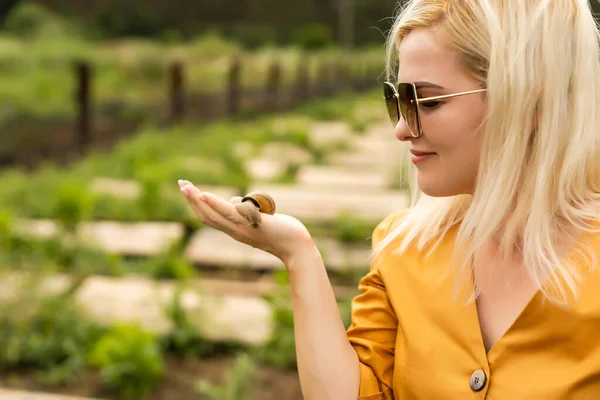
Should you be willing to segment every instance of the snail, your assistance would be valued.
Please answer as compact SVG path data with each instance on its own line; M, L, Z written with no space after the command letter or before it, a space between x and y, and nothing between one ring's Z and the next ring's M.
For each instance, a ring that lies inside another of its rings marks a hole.
M251 192L242 198L241 202L235 205L238 212L242 215L250 222L249 226L256 228L260 226L261 217L261 213L273 215L275 212L276 207L273 198L268 194L261 192Z

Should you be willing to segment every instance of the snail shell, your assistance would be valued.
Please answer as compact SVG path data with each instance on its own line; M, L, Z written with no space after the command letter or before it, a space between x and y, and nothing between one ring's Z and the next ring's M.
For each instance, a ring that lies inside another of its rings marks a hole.
M242 198L241 202L236 205L236 210L249 221L249 225L255 228L260 226L261 214L262 213L273 215L276 209L275 202L271 196L262 192L251 192Z

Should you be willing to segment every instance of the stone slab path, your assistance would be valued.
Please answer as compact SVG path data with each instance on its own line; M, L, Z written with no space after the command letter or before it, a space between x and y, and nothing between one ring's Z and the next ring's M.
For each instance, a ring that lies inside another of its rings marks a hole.
M357 218L370 221L380 221L393 212L409 206L409 196L403 191L391 191L371 193L356 187L356 192L350 194L346 191L341 191L334 188L325 188L315 189L300 187L296 185L257 185L250 188L249 191L259 190L267 192L275 199L277 206L277 212L294 216L304 222L332 222L342 213L349 213Z
M86 279L75 295L77 304L81 305L89 315L101 324L111 324L119 322L135 323L152 332L162 334L167 333L172 326L165 312L165 308L173 298L177 288L173 282L156 281L145 277L131 276L120 278L94 276ZM268 303L259 297L228 294L204 294L200 286L183 291L181 303L192 323L204 337L213 340L230 340L246 344L262 344L270 338L272 327L272 311Z
M195 233L191 238L185 251L185 258L195 263L222 267L260 269L281 269L285 266L279 259L268 253L237 241L233 239L224 233L209 227L205 228Z
M317 189L324 188L342 190L350 194L359 190L370 191L368 192L386 191L391 186L392 180L392 175L388 172L380 168L372 168L368 169L360 168L352 168L337 166L321 166L307 165L300 169L296 177L296 184L305 188Z
M279 259L270 254L235 240L224 233L207 226L193 235L185 252L185 256L188 260L201 265L240 269L274 270L283 269L284 265ZM358 244L345 244L330 238L315 237L314 242L320 250L326 266L328 270L335 270L342 271L350 269L367 268L370 264L369 254L370 248L370 239L366 237L364 243Z
M129 255L155 255L164 251L176 241L180 240L184 233L184 228L182 224L178 223L155 223L151 222L129 223L107 222L94 222L84 223L79 226L77 232L80 239L85 243L110 253Z

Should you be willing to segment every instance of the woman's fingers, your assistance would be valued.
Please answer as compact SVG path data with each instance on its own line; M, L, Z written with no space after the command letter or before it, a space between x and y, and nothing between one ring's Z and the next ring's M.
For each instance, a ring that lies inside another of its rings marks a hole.
M242 197L240 196L234 196L229 199L229 201L230 203L235 204L241 203Z
M211 193L207 193L203 193L206 202L210 207L216 211L222 216L228 220L236 224L243 224L245 220L239 213L236 209L235 204L226 201L219 198Z
M202 222L214 228L229 234L234 234L237 229L237 224L233 222L228 218L220 213L220 210L213 208L212 204L219 203L215 200L223 201L210 194L202 193L192 184L185 184L181 189L190 205L195 213ZM232 207L236 207L231 204L227 203Z

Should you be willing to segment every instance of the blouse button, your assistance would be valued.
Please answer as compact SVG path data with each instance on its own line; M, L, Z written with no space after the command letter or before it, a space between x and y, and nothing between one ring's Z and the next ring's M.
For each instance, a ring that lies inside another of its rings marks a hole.
M478 369L473 372L470 379L470 386L473 391L478 392L482 390L485 387L487 379L485 372L482 370Z

